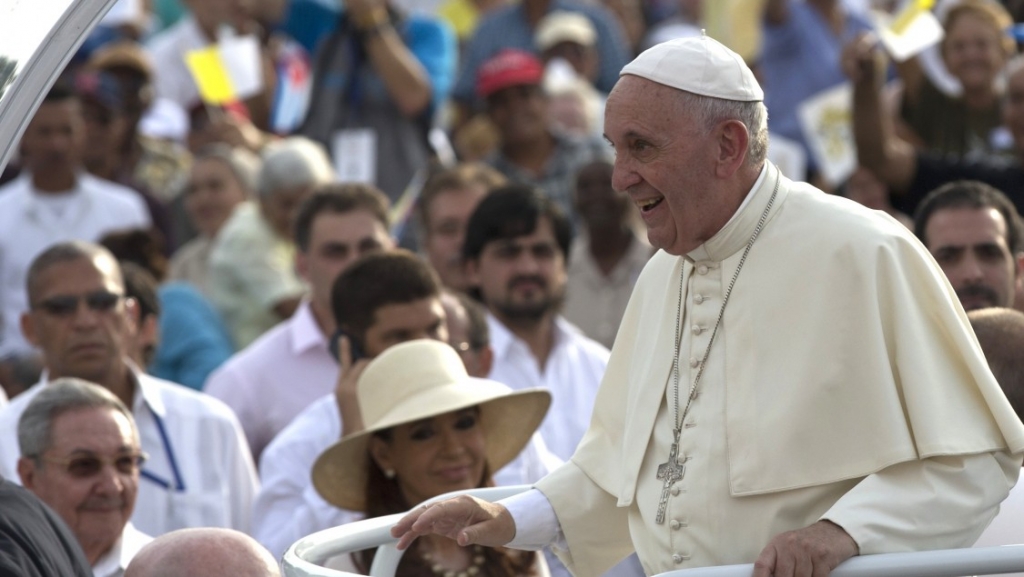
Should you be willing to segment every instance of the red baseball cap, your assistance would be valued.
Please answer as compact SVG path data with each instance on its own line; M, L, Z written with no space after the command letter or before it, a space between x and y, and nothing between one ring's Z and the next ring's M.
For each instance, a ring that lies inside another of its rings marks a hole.
M537 57L526 51L515 49L506 49L501 51L484 63L478 70L476 87L478 95L482 98L486 98L496 92L509 87L524 85L540 85L544 72L543 65Z

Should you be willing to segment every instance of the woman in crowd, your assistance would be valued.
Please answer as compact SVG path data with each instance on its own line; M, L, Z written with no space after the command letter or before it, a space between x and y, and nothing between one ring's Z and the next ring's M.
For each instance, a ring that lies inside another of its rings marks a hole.
M506 386L493 381L469 377L456 351L445 343L429 340L417 340L393 346L368 364L359 379L357 394L366 429L342 438L318 458L313 470L314 486L327 501L346 509L364 512L368 518L403 512L443 493L492 485L491 474L515 458L541 422L551 401L549 392L536 389L513 392ZM547 570L542 557L532 552L478 547L462 548L449 539L433 536L418 539L406 552L395 574L399 577L430 577L436 575L507 577L545 575ZM368 574L375 551L369 550L329 561L331 567Z
M946 154L962 156L972 153L1011 152L1012 143L1008 134L1003 134L1000 109L1002 72L1007 61L1015 52L1015 41L1005 31L1014 23L1006 10L997 3L986 0L963 0L950 8L944 18L945 35L940 46L943 64L963 89L960 95L951 95L944 92L926 75L919 59L911 59L897 67L903 84L897 124L900 135L920 149Z
M198 232L198 236L180 248L173 256L170 262L169 279L189 282L208 297L206 284L210 253L214 239L236 207L252 197L260 164L259 158L242 148L234 148L225 144L212 144L199 150L196 154L184 194L184 206L189 218Z

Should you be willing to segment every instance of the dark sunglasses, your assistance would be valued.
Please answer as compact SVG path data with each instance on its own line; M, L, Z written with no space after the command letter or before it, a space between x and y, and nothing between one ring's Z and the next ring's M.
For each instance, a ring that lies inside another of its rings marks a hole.
M38 302L33 305L32 309L40 309L53 316L64 317L70 316L77 312L80 301L84 300L89 309L96 312L107 312L112 310L120 301L125 296L123 295L107 291L98 291L83 295L60 295L51 297Z
M93 477L100 473L105 465L109 463L119 473L129 475L134 473L140 469L148 457L144 452L123 454L112 458L105 458L94 455L85 455L64 459L41 457L40 460L61 466L70 476L81 479Z

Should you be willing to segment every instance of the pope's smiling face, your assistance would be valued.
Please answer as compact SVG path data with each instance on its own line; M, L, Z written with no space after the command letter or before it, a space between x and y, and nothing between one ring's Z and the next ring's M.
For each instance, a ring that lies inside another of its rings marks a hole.
M679 91L636 76L625 75L618 82L606 101L605 136L615 150L616 155L612 183L617 191L627 194L640 210L652 245L674 255L685 255L713 236L728 220L735 208L725 201L725 196L713 193L714 169L718 148L712 135L696 122L693 114L682 106Z

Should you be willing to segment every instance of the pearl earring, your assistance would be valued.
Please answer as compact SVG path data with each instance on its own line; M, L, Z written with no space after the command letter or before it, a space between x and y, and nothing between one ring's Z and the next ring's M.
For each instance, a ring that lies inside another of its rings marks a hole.
M396 474L394 470L392 469L385 469L383 472L385 477L388 479L394 479Z

